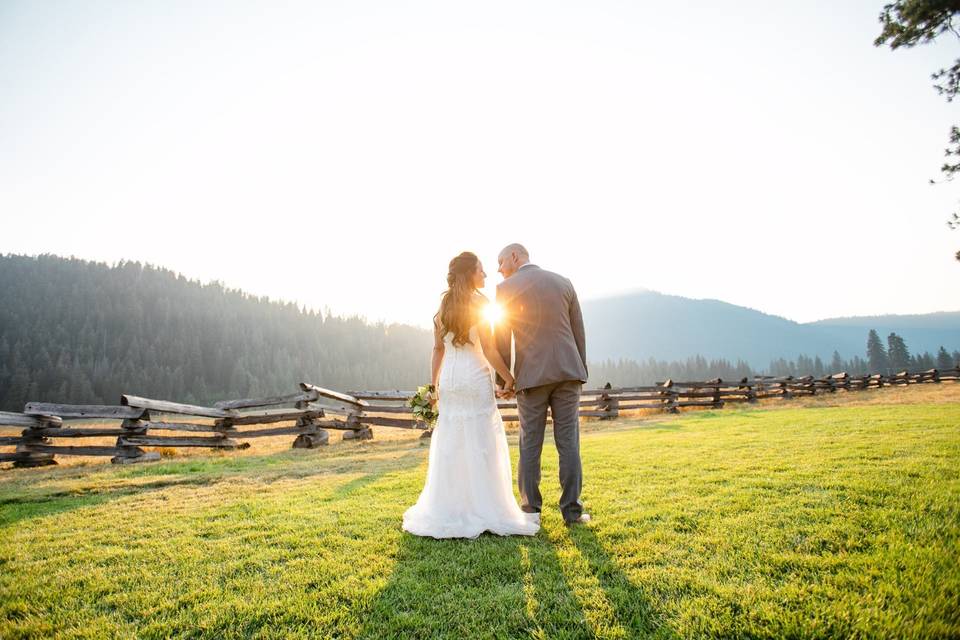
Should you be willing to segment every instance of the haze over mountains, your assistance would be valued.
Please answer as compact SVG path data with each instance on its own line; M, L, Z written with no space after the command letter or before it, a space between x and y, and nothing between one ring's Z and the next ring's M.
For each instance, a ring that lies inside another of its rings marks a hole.
M251 295L213 283L203 284L162 268L125 261L115 266L52 255L33 256L0 255L0 410L21 410L27 400L85 404L115 404L122 393L204 404L226 399L292 392L301 380L337 389L410 389L429 380L431 336L427 330L406 325L371 323L357 317L338 317ZM647 384L670 377L675 379L736 378L770 370L774 358L798 359L789 373L813 373L814 355L825 372L835 349L845 358L864 354L868 329L901 334L913 354L946 346L945 358L960 359L960 313L839 319L803 324L715 300L695 300L645 291L583 302L592 384Z
M864 354L868 330L876 329L883 338L893 331L904 338L912 353L927 351L935 354L941 345L950 350L960 348L960 311L913 315L890 315L828 319L810 323L800 323L752 309L716 300L686 298L646 290L599 299L583 300L582 304L589 343L589 355L592 360L625 358L639 360L651 358L670 360L699 354L707 358L741 359L761 370L777 357L793 358L800 354L829 360L836 349L843 358Z

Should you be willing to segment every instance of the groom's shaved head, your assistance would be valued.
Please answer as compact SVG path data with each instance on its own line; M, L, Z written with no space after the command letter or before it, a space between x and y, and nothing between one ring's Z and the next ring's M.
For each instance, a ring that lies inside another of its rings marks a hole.
M499 266L498 270L505 278L509 278L521 266L529 262L529 254L526 248L522 245L518 243L512 243L503 248L498 257Z
M503 248L499 254L501 257L508 256L512 253L514 253L525 258L529 259L529 254L526 248L522 245L518 243L512 243Z

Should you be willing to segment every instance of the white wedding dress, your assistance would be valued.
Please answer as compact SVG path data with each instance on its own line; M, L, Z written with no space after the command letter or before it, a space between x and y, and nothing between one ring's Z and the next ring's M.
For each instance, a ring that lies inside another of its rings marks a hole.
M475 538L485 531L501 535L534 535L540 526L519 508L513 493L510 457L503 424L496 402L493 372L482 351L476 324L468 333L472 343L457 347L452 344L452 332L444 337L445 349L438 381L439 415L431 438L426 481L416 503L403 514L403 529L415 535L439 538Z

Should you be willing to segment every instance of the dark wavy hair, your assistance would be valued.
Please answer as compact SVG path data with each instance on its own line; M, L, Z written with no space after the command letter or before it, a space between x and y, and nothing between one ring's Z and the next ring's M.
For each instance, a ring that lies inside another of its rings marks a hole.
M469 338L469 329L475 322L473 303L473 296L475 289L473 282L474 273L479 262L478 257L471 252L463 252L451 260L449 264L447 278L448 289L443 295L440 306L439 317L441 327L444 332L451 331L454 335L452 341L455 346L461 346L465 344L472 344Z

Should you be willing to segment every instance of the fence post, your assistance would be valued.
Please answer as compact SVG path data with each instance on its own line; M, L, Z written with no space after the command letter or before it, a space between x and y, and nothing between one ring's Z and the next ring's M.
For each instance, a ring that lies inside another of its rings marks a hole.
M14 468L23 468L34 467L58 464L54 458L54 454L50 453L31 451L30 444L44 444L48 445L53 443L48 438L42 435L37 427L28 427L21 432L22 442L16 445L15 452L18 456L13 465Z
M124 418L120 426L127 432L117 437L116 447L123 449L124 454L111 457L111 464L130 464L134 463L159 460L161 456L159 452L145 452L141 447L129 444L124 440L128 436L146 436L150 419L149 411L144 411L139 418Z
M599 399L598 410L607 412L607 416L601 416L600 420L608 420L617 418L619 415L619 400L610 396L608 393L602 393ZM612 384L608 382L604 385L603 389L607 390L612 389Z
M781 393L781 399L785 399L784 400L792 398L792 394L789 388L788 383L793 380L793 376L787 376L785 380L780 383Z
M343 440L351 440L355 439L360 440L373 438L372 430L370 426L364 426L362 423L363 413L362 409L352 409L347 417L347 426L352 429L343 433Z
M672 389L673 385L672 379L668 379L660 386L664 386L664 390L659 392L664 403L664 410L669 413L678 413L678 409L677 404L678 400L677 393Z
M325 446L329 444L329 432L321 428L317 425L317 418L301 417L296 420L296 427L313 427L305 432L297 435L291 446L294 448L313 448L321 446ZM308 408L309 402L305 400L295 402L295 408L300 409L304 409ZM321 411L319 417L323 417L325 414Z

